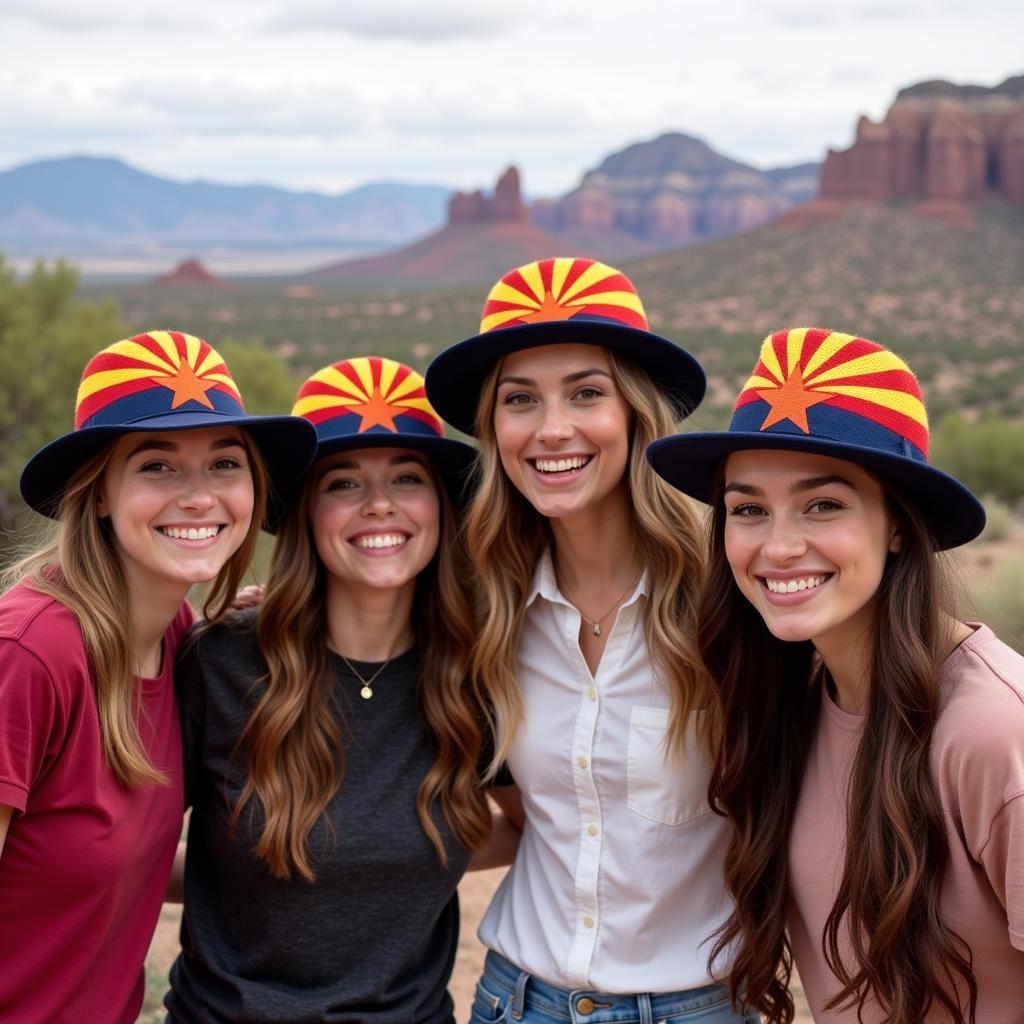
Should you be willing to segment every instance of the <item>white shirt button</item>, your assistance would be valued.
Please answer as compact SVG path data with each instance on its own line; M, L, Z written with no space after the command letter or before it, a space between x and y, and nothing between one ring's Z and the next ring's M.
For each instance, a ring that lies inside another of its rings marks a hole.
M588 834L592 837L597 836L599 830L596 824L591 823L588 828Z
M594 927L594 919L588 915L583 918L583 923L585 927L589 929Z
M578 764L581 769L587 769L589 763L587 757L581 755L578 759Z

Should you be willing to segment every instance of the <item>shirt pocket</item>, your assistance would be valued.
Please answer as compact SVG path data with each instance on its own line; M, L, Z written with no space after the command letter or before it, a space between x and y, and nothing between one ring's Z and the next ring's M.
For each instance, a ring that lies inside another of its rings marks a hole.
M699 743L697 735L698 711L691 714L687 729L685 754L665 757L665 740L669 718L669 709L634 706L630 718L627 752L627 807L638 815L666 825L677 826L710 813L707 795L711 766Z

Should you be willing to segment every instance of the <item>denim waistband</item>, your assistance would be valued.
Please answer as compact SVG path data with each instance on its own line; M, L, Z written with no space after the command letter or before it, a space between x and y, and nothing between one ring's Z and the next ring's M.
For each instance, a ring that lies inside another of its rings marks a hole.
M531 1005L577 1024L613 1024L617 1022L638 1021L642 1024L651 1024L662 1019L717 1005L727 1006L729 1002L729 991L726 985L714 983L702 987L671 993L611 994L589 989L566 989L548 983L529 974L496 952L488 951L484 967L484 978L501 987L511 996L510 1019L514 1021L521 1018L525 1006Z

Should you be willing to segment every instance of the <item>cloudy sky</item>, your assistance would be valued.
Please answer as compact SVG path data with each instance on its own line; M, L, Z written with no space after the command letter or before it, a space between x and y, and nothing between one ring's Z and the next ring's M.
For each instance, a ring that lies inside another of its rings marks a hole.
M698 135L726 154L765 168L821 158L828 146L848 146L858 114L881 117L899 87L932 77L989 85L1024 71L1024 5L1018 0L712 0L503 0L130 0L0 0L0 170L35 158L80 153L118 156L141 168L173 178L265 183L339 191L370 180L437 182L462 188L488 185L509 161L520 165L530 195L559 194L610 152L670 129Z

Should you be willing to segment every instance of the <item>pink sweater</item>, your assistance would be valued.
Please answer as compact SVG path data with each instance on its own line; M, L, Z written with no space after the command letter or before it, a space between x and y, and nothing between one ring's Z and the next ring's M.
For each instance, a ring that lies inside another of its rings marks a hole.
M1024 1024L1024 658L996 638L989 628L981 625L946 661L942 670L943 706L932 740L930 764L947 825L950 857L941 895L943 920L971 946L979 994L977 1024ZM823 689L824 700L819 726L811 746L789 844L790 903L788 921L797 966L815 1021L848 1024L856 1021L856 1010L836 1011L823 1008L838 988L821 951L824 926L837 889L845 846L846 782L865 719L840 710ZM881 1010L869 1004L864 1024L884 1020ZM936 1012L927 1021L948 1020Z

